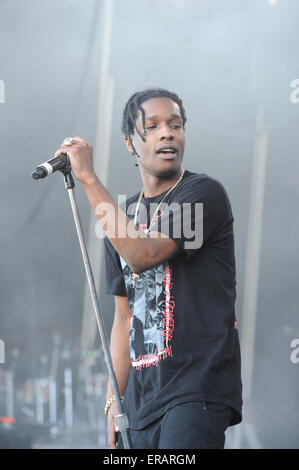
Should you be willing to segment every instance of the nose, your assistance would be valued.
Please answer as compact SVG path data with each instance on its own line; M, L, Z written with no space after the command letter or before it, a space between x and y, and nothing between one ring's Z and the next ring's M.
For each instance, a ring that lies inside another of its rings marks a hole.
M165 123L162 127L161 125L160 136L160 140L173 140L174 137L172 132L169 126Z

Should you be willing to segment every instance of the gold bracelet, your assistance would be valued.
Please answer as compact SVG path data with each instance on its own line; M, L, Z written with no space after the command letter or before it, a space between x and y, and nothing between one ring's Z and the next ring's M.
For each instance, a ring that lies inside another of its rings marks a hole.
M111 406L115 400L115 396L113 395L112 397L107 400L106 404L104 409L105 415L108 415L109 410ZM122 402L124 399L124 397L122 396L120 396Z

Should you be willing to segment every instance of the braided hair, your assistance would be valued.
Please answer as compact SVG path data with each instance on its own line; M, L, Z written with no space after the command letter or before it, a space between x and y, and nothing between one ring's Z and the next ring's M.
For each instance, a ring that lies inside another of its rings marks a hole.
M146 130L145 129L145 113L143 108L141 104L146 101L153 98L164 97L169 98L178 104L183 122L183 129L185 126L186 120L187 120L182 100L176 94L165 89L159 88L148 88L148 89L135 93L131 96L126 105L123 114L122 124L121 128L123 133L129 141L133 150L132 155L139 157L134 147L131 136L134 135L135 129L143 141L145 141ZM136 125L136 121L138 114L140 110L142 119L143 133L140 132ZM134 166L138 166L137 162Z

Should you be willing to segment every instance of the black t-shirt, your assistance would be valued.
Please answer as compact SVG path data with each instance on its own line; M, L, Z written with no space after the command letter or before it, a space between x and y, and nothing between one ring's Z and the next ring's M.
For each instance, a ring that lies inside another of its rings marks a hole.
M162 264L141 273L135 288L131 269L118 254L106 236L105 240L106 272L106 293L127 297L132 315L129 345L132 366L130 372L124 404L129 417L130 429L142 429L177 404L193 401L211 401L233 407L233 415L230 425L241 423L242 393L239 339L235 315L236 281L234 248L233 217L230 203L223 185L217 180L205 174L199 174L185 170L183 178L177 186L166 198L154 218L151 230L166 233L179 245L180 251L176 256ZM143 229L149 226L158 204L167 193L166 191L156 197L142 198L137 224ZM126 213L133 219L139 192L126 201Z

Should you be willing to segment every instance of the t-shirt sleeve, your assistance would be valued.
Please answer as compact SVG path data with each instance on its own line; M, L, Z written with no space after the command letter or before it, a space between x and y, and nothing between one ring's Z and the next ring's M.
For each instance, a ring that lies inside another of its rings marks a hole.
M104 238L105 260L105 269L106 293L119 296L127 296L127 293L124 280L120 259L118 254L109 240L107 236Z
M222 184L216 180L208 178L201 181L197 178L191 178L186 180L184 185L161 217L158 224L159 230L167 235L175 241L181 249L188 260L205 244L214 242L224 237L224 230L233 219L227 194Z

